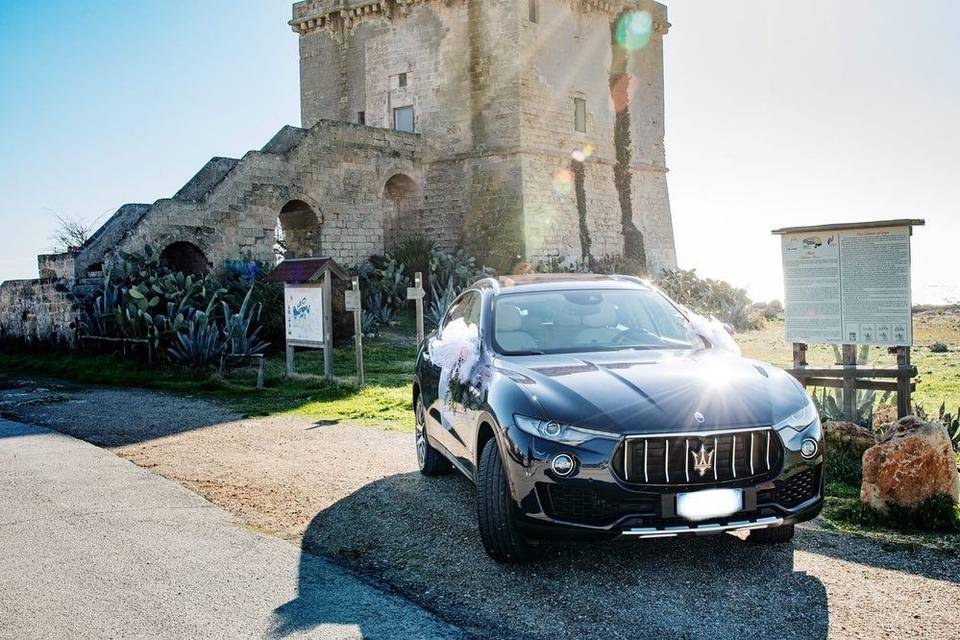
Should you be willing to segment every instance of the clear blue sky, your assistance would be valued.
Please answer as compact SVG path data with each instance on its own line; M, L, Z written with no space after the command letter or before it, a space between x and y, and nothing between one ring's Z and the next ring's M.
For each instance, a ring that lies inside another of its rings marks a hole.
M667 146L669 180L680 264L746 287L761 300L781 295L779 244L768 232L778 226L899 217L925 217L929 226L918 230L914 242L914 284L918 303L960 296L960 119L960 4L949 0L887 1L667 0L672 28L665 43ZM292 4L286 0L164 0L144 1L2 0L0 12L0 279L36 276L35 254L49 248L54 211L92 220L126 202L149 202L171 195L213 155L238 156L265 143L283 124L299 124L297 40L286 24Z

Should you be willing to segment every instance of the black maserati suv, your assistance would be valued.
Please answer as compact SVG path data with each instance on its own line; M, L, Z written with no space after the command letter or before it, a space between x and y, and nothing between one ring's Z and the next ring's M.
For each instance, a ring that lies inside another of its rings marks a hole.
M758 542L788 542L796 523L814 518L822 508L824 445L818 412L799 383L782 370L720 348L695 330L688 313L658 290L631 276L547 276L482 279L455 300L433 338L442 340L445 329L460 320L475 331L478 351L487 355L485 381L454 395L441 386L450 378L432 359L429 339L419 353L413 390L418 461L422 473L435 476L455 467L476 483L479 530L487 553L500 562L520 562L534 557L541 539L627 536L649 538L749 530L749 539Z

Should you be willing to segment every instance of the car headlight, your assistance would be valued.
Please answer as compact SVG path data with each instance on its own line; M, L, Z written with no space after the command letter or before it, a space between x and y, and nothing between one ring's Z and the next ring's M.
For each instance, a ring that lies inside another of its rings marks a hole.
M551 421L532 418L520 415L514 415L515 423L523 432L555 442L572 446L576 446L596 438L619 440L619 434L582 428Z
M811 425L815 422L819 422L819 414L817 408L809 398L807 403L803 408L774 425L774 429L778 430L789 427L797 431L802 431Z

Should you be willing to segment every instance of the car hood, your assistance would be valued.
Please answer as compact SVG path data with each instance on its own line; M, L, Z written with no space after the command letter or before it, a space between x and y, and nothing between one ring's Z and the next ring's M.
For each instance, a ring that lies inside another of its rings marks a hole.
M539 418L619 433L656 433L697 431L772 425L802 408L807 399L799 385L785 372L773 366L714 349L703 349L694 351L641 351L502 357L495 363L500 372L519 384L544 412Z

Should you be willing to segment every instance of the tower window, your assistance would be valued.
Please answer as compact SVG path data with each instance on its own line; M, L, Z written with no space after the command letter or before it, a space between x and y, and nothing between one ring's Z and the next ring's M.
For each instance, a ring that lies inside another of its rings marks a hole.
M411 132L411 133L415 132L415 115L413 106L407 106L393 109L394 123L394 129L398 131Z
M398 85L401 89L407 87L408 83L408 73L400 73L398 76Z
M529 21L533 23L539 23L539 0L528 0Z
M357 123L361 125L366 125L365 111L359 111L357 114Z
M575 116L575 131L582 133L586 133L586 100L582 98L574 98Z

